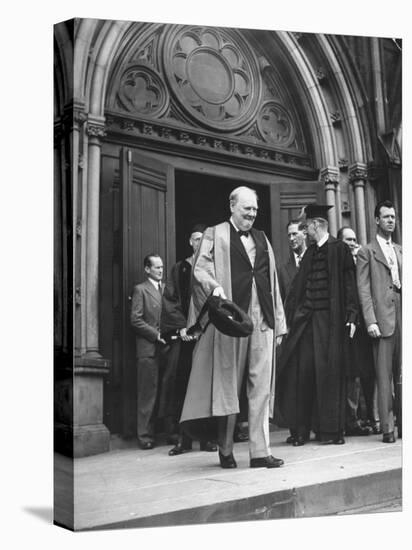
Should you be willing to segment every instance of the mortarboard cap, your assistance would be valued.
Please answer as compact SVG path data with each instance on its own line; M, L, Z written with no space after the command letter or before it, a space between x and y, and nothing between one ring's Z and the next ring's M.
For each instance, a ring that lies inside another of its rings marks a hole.
M190 232L190 235L197 232L204 233L207 227L206 225L201 223L196 223L192 228Z
M332 205L312 203L303 207L300 215L303 219L322 218L327 220L327 214L329 209L333 207Z

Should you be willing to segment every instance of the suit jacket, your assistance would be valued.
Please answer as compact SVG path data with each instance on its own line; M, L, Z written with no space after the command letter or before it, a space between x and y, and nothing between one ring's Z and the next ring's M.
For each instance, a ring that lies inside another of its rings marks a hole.
M279 269L278 277L279 281L279 288L282 300L284 302L289 291L293 280L297 272L297 269L295 259L293 252L291 252L288 261L282 265Z
M372 324L377 324L383 337L390 337L394 332L396 319L395 304L393 300L393 288L390 268L379 244L375 237L370 243L360 249L357 255L357 266L356 264L358 292L366 327ZM398 263L399 273L400 279L402 275L402 249L400 245L393 243L394 248Z
M156 342L160 329L160 323L162 299L160 294L149 280L134 286L131 310L131 323L135 330L136 334L136 352L137 358L150 357L154 357L156 353Z

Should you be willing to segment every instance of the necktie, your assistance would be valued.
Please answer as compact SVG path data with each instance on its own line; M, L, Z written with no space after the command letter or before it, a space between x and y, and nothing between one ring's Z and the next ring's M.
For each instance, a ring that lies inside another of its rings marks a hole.
M387 257L389 266L391 270L392 280L393 284L398 288L400 288L399 274L398 274L396 257L392 246L390 241L386 241L387 249Z
M162 296L162 291L161 284L159 281L158 286L158 290L161 296Z

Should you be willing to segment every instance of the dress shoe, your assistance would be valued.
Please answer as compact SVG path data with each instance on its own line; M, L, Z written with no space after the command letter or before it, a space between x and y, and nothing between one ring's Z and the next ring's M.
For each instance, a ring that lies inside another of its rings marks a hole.
M321 443L324 445L332 444L336 445L340 445L345 444L345 439L341 436L336 437L331 439L322 440Z
M395 442L395 438L393 430L392 432L386 433L383 434L383 439L381 440L385 443L393 443Z
M371 424L371 426L373 434L377 435L382 433L382 430L379 422L375 422Z
M200 450L202 451L211 452L215 452L217 449L217 445L210 441L201 441L200 444Z
M183 446L183 445L179 443L168 452L169 457L170 456L174 456L182 454L188 452L192 450L192 449L191 445L190 447Z
M169 435L166 440L166 444L171 445L178 445L179 441L179 436L177 435Z
M238 432L234 434L234 438L233 438L235 443L240 442L246 442L250 439L249 438L248 434L242 432Z
M296 438L294 438L296 437L291 435L287 437L286 442L288 444L293 444Z
M149 450L154 448L154 443L151 441L141 442L140 446L142 450Z
M305 438L302 436L297 436L296 438L295 436L293 443L291 444L295 447L299 446L303 446L305 443Z
M219 451L218 455L219 455L220 466L223 468L228 469L233 468L237 468L237 464L234 458L233 453L227 456L222 455L220 451Z
M269 456L257 458L251 458L250 461L250 467L253 468L258 468L262 467L271 468L276 468L281 466L285 463L282 459L276 458L271 455L269 455Z
M345 431L345 435L348 436L367 436L371 434L372 432L372 428L365 426L364 427L359 424L346 429Z

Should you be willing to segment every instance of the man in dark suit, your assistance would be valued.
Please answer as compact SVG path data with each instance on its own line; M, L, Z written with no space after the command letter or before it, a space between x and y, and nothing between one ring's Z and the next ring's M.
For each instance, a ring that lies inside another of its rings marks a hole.
M282 300L285 301L291 285L307 247L306 242L306 237L307 231L305 221L294 219L287 224L287 231L290 248L290 255L286 263L281 266L279 270L279 286Z
M378 392L378 406L381 425L383 433L383 442L388 443L395 442L394 428L396 415L398 430L398 437L401 437L402 428L401 409L401 333L402 329L401 312L402 247L392 241L392 235L395 229L396 215L393 204L389 201L383 201L376 206L375 213L375 219L377 227L377 236L357 253L357 279L359 296L368 333L373 340L374 361ZM392 394L393 388L395 395L395 403Z
M192 255L180 261L173 265L165 286L163 296L161 322L161 332L168 344L167 358L162 380L159 403L159 417L164 419L169 438L168 443L173 442L175 446L167 453L172 457L192 450L192 439L186 434L178 432L178 421L180 417L192 363L192 354L196 339L196 334L188 333L186 327L191 291L191 275L194 256L200 244L202 236L206 226L202 224L196 224L190 232L189 243L192 249ZM200 449L212 452L217 450L216 445L210 441L200 439ZM170 435L176 432L175 441L171 441Z
M211 295L231 300L251 317L253 324L253 333L247 337L234 337L226 335L216 329L212 323L207 324L207 314L202 320L203 331L194 351L192 369L182 414L181 422L217 417L218 429L219 459L222 468L236 468L237 464L232 452L234 431L239 407L239 397L244 378L247 386L250 466L272 468L281 466L283 461L272 456L270 451L269 430L269 417L273 412L275 372L275 348L286 332L283 308L278 287L275 261L271 246L264 233L253 228L258 209L257 195L251 188L239 187L232 192L229 198L231 214L230 220L206 229L193 266L192 302L189 311L188 328L198 322L207 298Z
M346 402L346 411L345 434L349 436L366 436L371 434L373 428L377 429L378 420L374 405L374 398L375 380L371 340L368 335L362 318L358 319L356 332L348 347L349 357L346 388L347 389ZM357 242L356 234L350 226L342 226L337 233L337 238L340 239L349 246L355 266L357 262L357 253L360 247ZM360 411L360 402L361 388L362 390L366 408L366 418L369 425L363 426L361 422Z
M136 332L137 376L137 433L138 441L142 449L146 450L154 448L154 431L155 409L158 393L159 370L162 358L162 350L166 343L160 333L160 323L163 285L162 287L163 265L161 257L157 254L150 254L144 258L144 269L147 277L146 281L134 287L131 311L131 323Z

